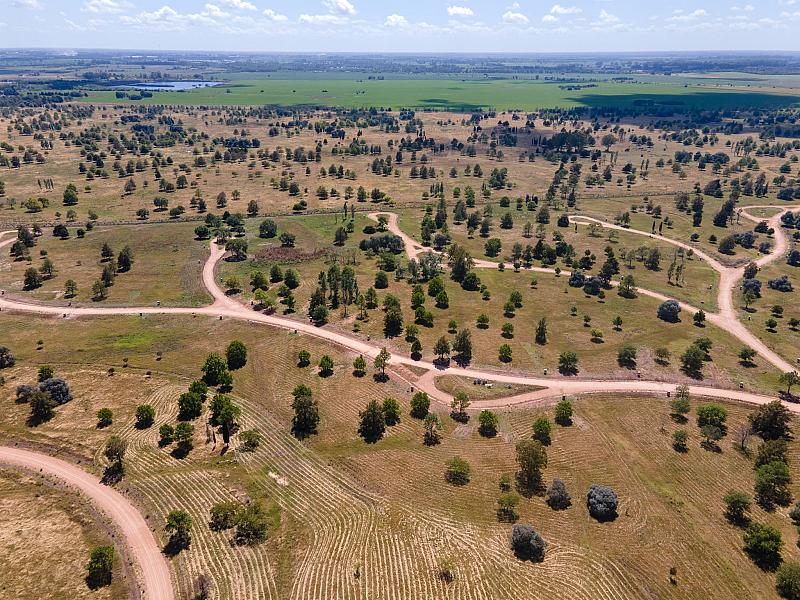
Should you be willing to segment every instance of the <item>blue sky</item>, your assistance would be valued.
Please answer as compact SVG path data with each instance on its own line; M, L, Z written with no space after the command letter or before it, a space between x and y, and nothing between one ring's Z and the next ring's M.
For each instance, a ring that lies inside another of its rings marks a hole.
M379 0L0 0L0 47L114 48L168 50L313 51L559 52L584 51L800 50L800 0L747 0L732 2L717 0L662 2L622 0L497 1Z

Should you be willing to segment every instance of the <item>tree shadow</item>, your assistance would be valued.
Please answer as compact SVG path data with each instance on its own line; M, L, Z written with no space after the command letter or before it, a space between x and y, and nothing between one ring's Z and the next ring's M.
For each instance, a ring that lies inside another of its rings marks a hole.
M516 489L520 495L528 499L538 495L539 496L544 494L545 488L543 481L541 477L530 480L524 477L521 473L517 473L515 477L515 485Z
M124 467L121 461L117 461L106 467L101 478L101 483L108 486L112 486L120 482L124 475Z
M373 380L378 383L384 383L388 381L390 379L388 374L384 373L377 373L373 375Z
M162 551L165 555L172 558L178 555L182 551L190 546L186 541L177 536L173 535L170 538L163 548Z

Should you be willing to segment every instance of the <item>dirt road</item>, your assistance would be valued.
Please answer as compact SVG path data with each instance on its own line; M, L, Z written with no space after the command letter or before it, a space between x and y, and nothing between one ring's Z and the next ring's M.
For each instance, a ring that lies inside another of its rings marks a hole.
M173 600L174 597L169 566L146 522L137 509L123 496L111 487L101 484L96 477L69 463L40 453L9 447L0 447L0 463L57 478L69 486L78 490L85 496L99 509L109 517L123 536L133 559L137 566L138 577L141 584L140 592L145 600Z

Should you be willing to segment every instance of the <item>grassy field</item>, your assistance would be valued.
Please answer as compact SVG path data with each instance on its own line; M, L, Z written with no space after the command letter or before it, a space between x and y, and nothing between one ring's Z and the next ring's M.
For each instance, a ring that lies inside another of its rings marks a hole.
M313 105L347 107L389 107L465 111L483 108L532 110L543 108L586 106L632 106L716 108L720 109L753 106L766 108L793 104L800 101L799 95L723 90L680 85L600 82L594 87L577 90L562 89L556 82L505 79L501 80L481 80L417 79L412 80L372 79L264 79L238 80L211 88L177 92L155 91L153 97L134 102L150 104L201 105ZM94 91L82 100L88 102L117 102L114 92Z
M528 597L532 587L548 598L596 598L598 586L615 591L609 597L638 598L645 594L669 597L676 592L668 582L668 568L677 567L679 594L690 599L718 595L772 597L773 577L758 570L741 551L741 532L723 521L721 498L729 488L752 490L751 461L723 440L720 453L703 450L694 420L682 426L670 421L663 398L590 396L576 400L574 425L555 428L544 479L562 478L573 496L572 508L553 513L539 496L521 500L520 521L533 523L551 545L544 563L530 566L511 559L507 548L508 524L498 523L494 513L500 475L515 471L513 452L516 441L529 437L534 418L552 413L548 404L500 416L499 435L492 440L479 436L476 423L457 424L438 406L444 425L442 444L433 448L422 445L422 423L408 416L410 394L405 385L354 377L347 366L354 356L309 339L240 323L202 319L192 321L149 316L146 326L164 338L135 346L111 344L109 335L126 341L141 336L141 318L106 318L67 322L53 330L49 319L5 315L1 336L16 351L20 364L6 373L5 393L35 377L35 366L46 361L71 383L75 400L58 409L54 420L32 430L24 425L25 408L8 400L0 425L4 437L25 438L94 460L99 470L104 464L97 449L112 432L124 436L129 442L128 473L123 483L158 530L168 509L185 508L194 518L192 546L176 559L180 596L191 596L192 579L201 572L211 576L222 599L252 597L297 599L341 589L352 597ZM258 427L265 439L256 453L228 452L223 457L198 426L193 451L181 461L156 446L158 425L174 420L177 396L196 375L205 352L221 348L233 337L248 345L249 363L235 374L233 395L243 408L242 428ZM266 544L250 548L230 545L225 534L211 532L206 525L209 506L218 500L261 498L280 507L280 516ZM402 418L378 444L366 445L356 434L357 413L370 400L389 396L399 399ZM323 413L319 434L301 443L288 434L291 389L298 383L310 385ZM588 517L582 496L592 483L611 484L620 496L619 518L600 525ZM782 510L772 514L756 509L753 518L780 528L785 540L784 558L797 560L796 534ZM444 463L457 454L472 464L471 482L462 488L444 481ZM331 354L337 366L331 378L319 378L314 367L299 368L295 362L298 349L312 352L312 366L322 353ZM136 404L147 401L156 407L156 424L148 430L133 429L132 414ZM671 432L681 426L690 432L689 451L683 455L671 449ZM104 431L94 428L94 412L103 405L114 409L114 423ZM446 558L452 560L457 577L450 585L438 579L437 563ZM745 419L748 408L729 404L731 431ZM800 459L798 442L791 442L790 459L795 470ZM51 332L42 351L32 340ZM105 364L118 367L113 377L103 372ZM83 349L79 358L64 339ZM407 574L386 578L386 572Z
M116 547L117 557L112 586L90 591L84 580L90 549L95 546L115 544L104 523L78 495L71 491L55 487L45 479L11 470L0 469L0 593L3 597L31 600L47 597L56 600L122 598L133 590L126 590L120 547Z
M45 302L92 304L92 285L100 277L105 263L101 261L101 248L107 243L114 252L114 258L127 245L133 250L134 264L129 272L117 274L103 305L151 305L159 301L162 305L199 306L210 302L211 298L202 286L200 273L208 254L207 245L194 239L194 225L185 223L172 223L155 226L133 226L99 227L89 232L82 239L75 236L75 229L71 228L71 238L65 241L45 233L31 251L31 261L10 259L5 256L0 264L0 287L22 298ZM39 268L47 257L56 267L55 276L44 280L41 287L29 291L24 289L24 272L31 267ZM77 294L71 298L64 298L64 284L70 278L77 284Z

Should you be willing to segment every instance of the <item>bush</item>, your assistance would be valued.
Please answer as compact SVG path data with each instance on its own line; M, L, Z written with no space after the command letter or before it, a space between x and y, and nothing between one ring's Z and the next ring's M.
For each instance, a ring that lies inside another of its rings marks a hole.
M670 299L661 303L658 308L657 314L660 319L669 322L674 323L679 321L679 314L681 310L679 303L675 300Z
M688 449L687 443L688 439L688 433L684 430L676 430L673 435L673 447L676 451L681 452L686 452Z
M535 419L533 426L533 439L537 440L546 446L551 444L551 438L552 426L548 418L544 416Z
M800 564L794 563L785 563L781 565L776 574L776 590L781 597L787 600L800 600Z
M594 484L590 487L587 494L587 507L591 516L599 521L607 521L614 520L617 516L618 497L611 487Z
M426 392L416 392L412 398L410 403L411 407L410 413L412 417L419 419L423 419L427 416L430 406L430 400Z
M774 279L768 280L768 284L769 288L777 291L784 292L789 292L793 291L793 286L787 275L783 275L779 277Z
M247 350L245 345L241 341L235 340L228 345L226 352L226 356L227 366L229 370L234 370L242 368L247 363Z
M92 589L94 589L111 584L113 571L113 565L115 557L115 550L113 546L100 546L92 549L90 553L89 561L87 565L87 574L86 583Z
M0 369L12 367L16 364L16 360L10 349L5 346L0 346Z
M563 510L567 508L571 505L571 497L565 485L562 480L555 478L547 490L546 495L546 503L554 510Z
M571 402L569 400L563 399L556 404L555 409L555 422L560 425L565 426L570 426L572 422L573 411Z
M478 420L479 420L479 434L484 437L494 437L497 433L498 419L496 414L490 410L485 409L480 412Z
M68 385L66 381L60 378L50 378L40 383L39 387L40 391L47 393L56 404L61 405L67 403L73 399Z
M136 417L136 428L143 429L152 426L155 418L155 411L154 407L148 404L145 404L137 406L135 415Z
M519 503L519 496L512 493L503 493L498 497L497 502L498 506L497 511L497 517L499 521L514 523L519 517L516 507Z
M515 524L512 529L511 538L511 547L517 557L522 560L530 560L534 562L541 562L544 558L547 545L543 538L529 525L521 524Z
M757 523L753 523L746 530L744 536L744 549L754 563L762 569L768 571L775 570L781 561L780 553L783 545L781 533L773 527Z
M745 493L731 490L723 498L726 508L724 514L725 518L732 524L741 525L746 523L750 520L748 515L751 505L750 497Z
M460 457L457 456L447 461L446 465L445 478L447 482L453 485L462 486L467 484L470 480L471 469L469 463Z

